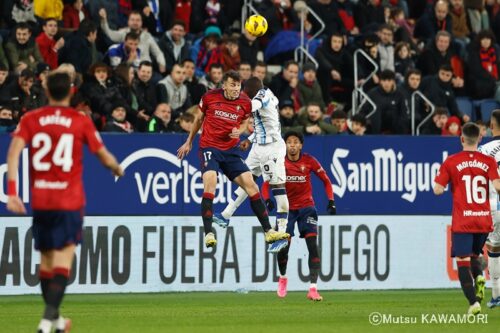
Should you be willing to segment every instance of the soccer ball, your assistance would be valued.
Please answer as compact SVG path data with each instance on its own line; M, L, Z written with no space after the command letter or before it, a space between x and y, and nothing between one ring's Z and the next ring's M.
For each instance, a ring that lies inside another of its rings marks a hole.
M248 17L245 23L245 28L248 32L250 34L256 37L258 37L262 36L266 33L268 26L267 20L262 16L260 15L253 15Z

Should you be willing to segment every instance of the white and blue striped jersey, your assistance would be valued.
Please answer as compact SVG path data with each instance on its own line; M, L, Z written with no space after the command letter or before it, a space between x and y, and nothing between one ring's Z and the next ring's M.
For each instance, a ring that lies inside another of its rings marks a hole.
M248 139L253 143L262 144L267 144L281 140L281 126L279 118L279 103L278 99L269 88L263 88L258 91L256 95L252 100L252 112L254 120L254 131Z
M493 137L493 140L483 145L479 146L478 150L482 153L490 156L494 158L498 165L500 165L500 137ZM492 184L490 182L490 205L492 211L500 211L500 203L499 196ZM500 173L500 168L499 171Z

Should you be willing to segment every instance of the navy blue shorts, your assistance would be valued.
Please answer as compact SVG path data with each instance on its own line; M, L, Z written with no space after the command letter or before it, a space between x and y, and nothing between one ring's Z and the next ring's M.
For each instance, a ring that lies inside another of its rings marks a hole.
M249 172L249 168L241 157L239 147L235 147L226 151L220 150L216 148L201 148L199 152L199 156L202 164L201 168L202 174L212 170L216 172L220 169L232 182L237 177L245 172Z
M70 211L65 211L47 210L49 211L37 210L33 210L33 226L32 231L36 250L46 250L61 249L67 245L72 244L79 245L82 239L83 215L83 208L82 210Z
M309 235L317 235L318 229L318 217L316 209L314 206L296 210L289 210L287 228L286 232L290 234L290 236L294 236L295 223L297 222L298 230L299 228L300 238L304 238Z
M468 257L476 255L479 255L483 253L483 247L488 236L488 233L458 233L452 232L452 236L451 257Z

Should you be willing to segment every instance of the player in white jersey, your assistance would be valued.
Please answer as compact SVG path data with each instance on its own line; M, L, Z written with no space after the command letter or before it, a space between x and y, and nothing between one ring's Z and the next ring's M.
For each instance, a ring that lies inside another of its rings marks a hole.
M276 223L279 231L286 231L289 205L285 187L286 179L285 163L286 145L281 136L281 127L279 119L279 101L270 89L263 86L262 81L255 76L246 81L244 91L252 100L252 112L254 120L254 131L250 137L239 145L242 150L246 150L253 144L246 161L247 166L255 177L263 176L264 181L268 181L271 186L277 205ZM237 196L235 200L229 203L221 214L215 213L212 220L222 227L227 227L229 220L236 210L247 197L246 192L239 187L235 192ZM277 253L288 245L288 240L284 239L270 244L268 251ZM267 201L268 208L272 208L272 202Z
M500 307L500 200L499 196L492 185L490 183L490 203L494 225L494 230L488 236L486 243L489 258L488 262L488 266L492 287L492 299L487 304L488 308ZM494 138L489 142L479 147L479 151L484 154L492 156L500 166L500 108L492 112L490 123L490 127Z

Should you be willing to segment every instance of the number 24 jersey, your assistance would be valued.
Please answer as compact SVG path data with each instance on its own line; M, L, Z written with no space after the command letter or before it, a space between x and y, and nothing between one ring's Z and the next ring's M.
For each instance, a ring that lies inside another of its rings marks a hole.
M489 198L489 182L494 180L500 178L497 169L497 164L494 159L479 152L475 151L462 151L462 152L449 156L442 165L434 181L444 187L451 182L451 189L453 196L452 231L460 233L486 233L493 230L491 212Z
M22 138L30 148L30 184L32 196L32 208L36 210L80 210L85 204L85 197L82 179L83 163L83 147L86 143L92 153L97 152L103 145L102 141L91 120L86 116L69 107L59 107L47 106L27 113L21 120L13 136Z

